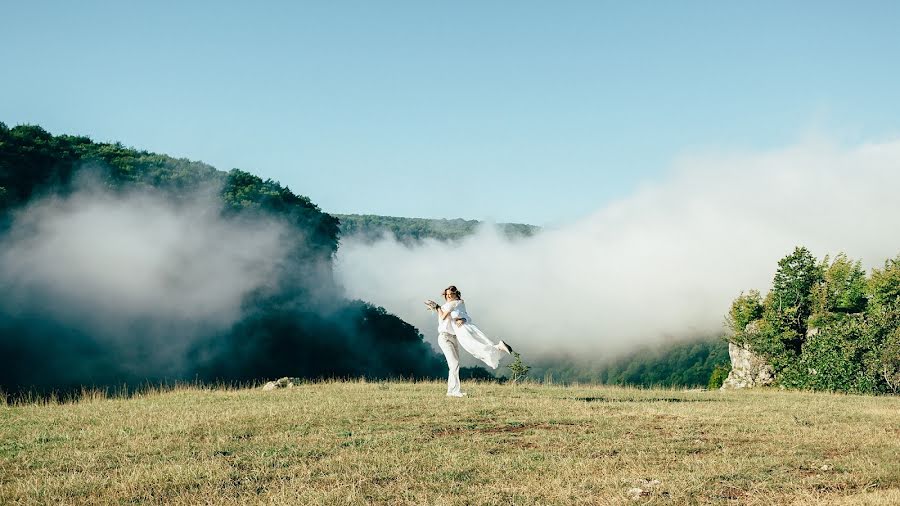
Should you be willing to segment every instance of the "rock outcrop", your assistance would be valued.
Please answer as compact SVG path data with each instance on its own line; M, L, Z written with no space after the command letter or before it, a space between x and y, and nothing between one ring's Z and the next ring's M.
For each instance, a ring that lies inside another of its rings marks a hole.
M735 389L765 386L774 382L775 378L774 371L766 360L743 346L729 343L729 352L732 368L721 389Z

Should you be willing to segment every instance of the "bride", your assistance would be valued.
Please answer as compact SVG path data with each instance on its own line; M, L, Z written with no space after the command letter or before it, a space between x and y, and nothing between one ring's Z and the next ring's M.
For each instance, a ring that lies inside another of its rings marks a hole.
M460 346L473 356L493 369L496 369L503 354L511 354L513 350L509 345L502 340L495 344L473 323L466 310L465 303L461 296L461 292L454 286L449 286L443 293L446 303L442 306L431 300L425 302L426 306L438 312L439 324L443 323L442 330L452 330ZM456 325L446 325L451 322ZM446 356L448 350L444 350Z

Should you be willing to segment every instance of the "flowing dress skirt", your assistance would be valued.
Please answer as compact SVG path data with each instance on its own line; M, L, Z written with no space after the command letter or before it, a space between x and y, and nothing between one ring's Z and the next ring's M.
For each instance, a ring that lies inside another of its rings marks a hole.
M491 342L479 328L469 322L454 328L459 345L470 354L494 369L498 367L500 359L504 352L495 347L495 343Z

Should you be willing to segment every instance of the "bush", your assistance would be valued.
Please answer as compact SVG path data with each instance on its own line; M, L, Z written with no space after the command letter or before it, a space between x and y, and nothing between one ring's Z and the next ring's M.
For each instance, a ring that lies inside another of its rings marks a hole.
M742 292L733 302L729 312L726 318L726 324L731 330L736 343L743 344L746 338L745 333L749 324L763 316L763 306L761 297L759 292L755 290L750 290L746 295Z
M800 387L821 390L861 393L875 393L883 390L883 383L877 375L877 343L873 342L871 330L863 315L851 315L832 322L807 339L800 357L798 371L801 376L798 382Z
M887 387L891 392L900 393L900 328L893 331L885 343L881 356L881 364L880 370Z
M518 382L524 379L527 375L530 367L522 362L520 353L513 352L515 359L512 363L507 366L510 370L511 374L511 380L514 382Z
M723 384L725 380L728 376L731 370L731 364L729 361L728 363L717 365L713 370L710 376L708 384L708 390L714 390L719 389Z

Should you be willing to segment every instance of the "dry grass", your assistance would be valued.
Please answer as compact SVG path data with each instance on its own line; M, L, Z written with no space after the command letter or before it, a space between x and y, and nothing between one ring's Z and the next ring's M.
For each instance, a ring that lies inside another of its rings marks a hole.
M123 399L86 398L76 403L0 406L0 503L51 504L107 503L224 504L791 504L900 504L900 398L781 392L693 392L595 387L468 384L469 398L445 399L442 384L339 382L305 385L284 391L179 389Z

